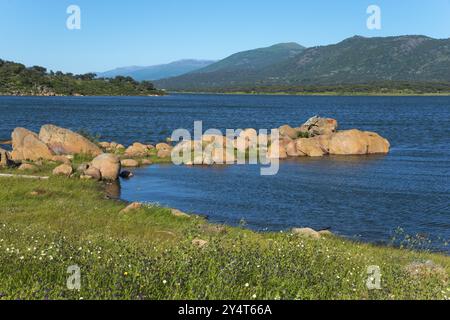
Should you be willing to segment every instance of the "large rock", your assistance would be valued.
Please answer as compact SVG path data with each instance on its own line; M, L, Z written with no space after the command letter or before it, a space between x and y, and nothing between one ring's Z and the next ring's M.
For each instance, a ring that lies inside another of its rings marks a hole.
M132 157L140 157L148 155L149 149L150 151L149 146L143 144L138 142L135 142L125 150L125 154Z
M121 166L120 159L116 155L110 154L104 154L97 156L91 163L91 167L97 168L101 172L102 180L117 180L120 174Z
M328 134L326 134L322 135L316 136L312 138L311 139L316 141L325 154L327 154L329 153L330 143L332 135Z
M227 148L218 147L213 149L211 154L213 163L216 164L234 164L236 156L235 158L234 149L233 151L229 150L227 150Z
M306 132L311 136L330 134L335 133L338 127L338 123L335 119L327 118L323 118L316 116L311 118L300 127L302 132Z
M171 157L172 151L169 149L161 149L157 151L157 157L162 159L169 158Z
M173 147L166 143L158 143L155 148L156 148L157 151L163 150L167 150L171 151Z
M0 167L8 167L11 163L11 157L8 151L5 150L0 148Z
M52 125L45 125L41 127L39 135L39 139L48 145L53 152L57 154L89 154L93 156L101 155L102 151L98 146L81 135L74 132L70 130Z
M11 156L13 160L21 161L22 160L29 160L34 161L42 159L47 160L51 160L54 154L46 144L40 140L37 134L24 128L16 128L12 133L12 143L13 151L11 152Z
M280 136L286 136L292 139L297 139L299 134L297 130L293 128L288 125L284 125L279 128L279 132Z
M97 181L102 179L102 176L100 170L94 167L88 167L83 173L83 175L91 178L97 180Z
M367 135L368 143L368 153L371 154L385 154L389 153L390 149L390 144L388 140L382 137L378 134L373 132L367 132L366 130L365 134Z
M249 140L244 136L240 136L233 140L232 145L233 143L233 148L237 150L238 152L242 153L246 153L247 151L250 147L250 140Z
M297 152L301 155L312 157L320 157L324 156L325 153L316 139L312 138L301 138L296 141L296 144Z
M329 146L329 153L335 155L359 155L379 153L385 154L389 152L390 146L389 142L385 139L377 134L372 132L365 132L354 129L352 130L341 131L332 135Z
M65 164L63 164L57 167L53 170L53 175L56 175L69 176L73 173L73 169L72 166Z
M295 141L291 141L291 142L287 144L285 148L286 150L287 155L290 157L297 157L304 154L300 154L297 150L296 143Z
M257 141L258 135L257 129L249 128L244 130L238 135L241 137L249 141Z
M267 158L272 159L285 159L288 157L287 152L284 146L280 145L278 145L278 150L276 149L277 145L275 143L268 148L267 154Z
M293 234L305 237L309 237L315 239L319 239L321 238L321 234L318 232L310 228L293 228L292 231Z
M66 156L62 155L55 155L57 156L53 156L51 160L55 162L57 162L70 165L71 164L71 160Z
M133 159L124 159L122 160L121 161L121 166L124 167L139 167L139 162Z

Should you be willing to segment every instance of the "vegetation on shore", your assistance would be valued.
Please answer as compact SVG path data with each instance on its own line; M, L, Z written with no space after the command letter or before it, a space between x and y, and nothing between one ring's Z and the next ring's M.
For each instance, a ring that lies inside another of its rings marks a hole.
M202 90L197 91L193 90L179 91L173 91L178 93L209 94L234 94L275 95L291 95L314 96L446 96L450 95L450 83L422 83L400 82L376 82L364 84L349 84L322 86L315 86L311 85L307 86L263 86L259 87L255 86L225 88Z
M0 178L4 188L0 188L0 299L448 299L450 295L449 281L450 261L449 256L357 243L332 236L313 239L286 233L256 233L245 229L214 225L199 216L183 217L173 216L170 210L151 204L127 213L121 213L127 204L106 196L109 185L93 181L53 176L46 180L23 180L15 178ZM81 291L67 289L68 266L78 265L81 269ZM381 267L381 290L370 290L366 287L368 266ZM55 165L46 163L30 174L49 175ZM86 161L86 157L76 156L73 165ZM205 240L208 244L199 246L195 239ZM432 265L423 263L432 260Z
M51 71L49 72L44 68L39 66L27 67L22 64L0 60L0 95L25 95L50 96L131 96L163 95L164 91L155 89L152 83L148 81L138 82L129 77L118 76L112 79L106 78L96 78L95 74L91 73L80 75L74 75L70 73L55 72Z

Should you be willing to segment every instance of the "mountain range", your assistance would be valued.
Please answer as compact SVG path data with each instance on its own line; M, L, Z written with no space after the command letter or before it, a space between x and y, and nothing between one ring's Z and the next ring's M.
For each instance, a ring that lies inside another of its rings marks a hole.
M117 76L128 76L138 81L148 80L147 81L163 79L164 78L174 77L191 72L192 71L206 67L216 61L209 60L203 60L185 59L166 64L150 66L134 66L118 68L103 72L96 72L98 78L113 78Z
M354 36L336 44L307 48L295 43L283 43L268 47L237 53L203 68L197 69L182 75L156 81L155 86L169 90L188 91L222 91L264 87L327 86L352 85L386 82L431 83L450 83L450 39L435 39L425 36L414 35L410 36L381 37L369 38L358 36Z

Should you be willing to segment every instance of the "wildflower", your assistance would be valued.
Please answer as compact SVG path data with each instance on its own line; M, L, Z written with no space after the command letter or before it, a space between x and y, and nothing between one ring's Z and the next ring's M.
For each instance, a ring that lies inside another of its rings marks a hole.
M124 272L124 276L128 276L128 272Z
M253 294L252 298L255 299L256 299L257 295L255 294Z
M249 283L247 283L246 282L245 287L249 287Z
M165 280L163 280L163 284L166 284L168 282Z

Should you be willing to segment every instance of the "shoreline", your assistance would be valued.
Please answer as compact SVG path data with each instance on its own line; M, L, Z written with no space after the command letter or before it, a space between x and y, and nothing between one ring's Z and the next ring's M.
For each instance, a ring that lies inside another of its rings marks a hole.
M192 92L188 91L184 92L176 91L168 91L169 94L173 94L206 95L231 95L254 96L301 96L324 97L389 97L446 97L450 96L450 92L444 93L425 93L423 94L413 93L410 94L384 93L360 94L348 92L337 92L329 93L325 92L321 93L305 93L297 92L299 93L279 92L258 92L254 93L242 92Z
M358 241L348 237L335 234L326 230L315 230L305 227L309 231L303 236L310 236L309 230L314 231L318 233L323 232L324 237L332 237L338 240L349 242L358 245L372 246L377 248L412 251L412 252L428 254L435 254L450 258L450 253L443 251L429 249L425 250L414 248L403 248L400 246L395 246L368 241ZM144 202L128 201L120 197L120 180L114 181L104 181L100 180L95 182L100 187L100 191L107 196L106 199L114 203L119 203L123 206L125 211L129 206L131 211L136 210L135 206L144 207L148 205ZM221 224L210 222L205 214L194 212L185 213L181 209L158 205L161 209L175 211L182 217L195 217L204 220L207 225L214 226L225 226L228 228L236 229L261 235L267 235L283 233L288 234L299 227L294 226L286 229L275 231L277 230L260 231L249 228L234 226L230 224ZM44 175L37 175L21 174L15 169L4 171L0 169L0 179L17 179L25 181L29 179L46 180L56 177L48 170ZM175 165L168 159L160 159L160 161L149 163L142 163L136 167L126 168L132 170L133 176L129 178L120 178L127 180L136 177L135 173L133 169L140 169L156 165ZM58 166L55 164L50 166L53 167ZM112 187L113 192L108 188ZM135 158L139 160L140 158Z
M341 92L321 92L315 93L293 92L253 92L255 93L235 91L237 92L207 92L185 91L168 91L164 94L144 95L28 95L6 94L0 94L0 97L55 97L75 97L79 98L88 97L158 97L164 97L172 95L208 95L253 96L276 96L309 97L419 97L450 97L450 92L440 93L392 93L394 92L386 93L363 93Z
M114 195L120 193L117 183L82 178L81 174L55 175L55 170L61 163L45 161L28 170L20 171L16 168L1 169L0 173L49 176L49 179L25 179L18 177L0 177L8 188L0 188L0 230L2 237L0 255L0 291L3 299L116 299L141 300L168 299L172 300L199 299L257 299L261 300L282 299L381 299L449 299L447 280L450 274L450 256L442 252L418 251L409 246L397 247L363 242L305 228L294 228L285 232L257 232L245 228L213 223L201 215L150 204L127 202ZM84 281L80 291L66 291L67 269L71 264L80 266ZM369 266L379 266L383 275L383 290L372 290L366 286ZM146 156L125 157L138 161L141 167L168 162L168 158L159 158L153 153ZM72 169L92 161L92 157L74 155L70 162ZM40 279L40 286L34 286L36 276Z
M0 178L9 187L0 189L0 198L7 199L0 208L2 241L1 246L18 250L10 253L0 250L1 275L0 288L5 300L25 299L121 299L134 300L237 299L282 300L305 299L367 299L374 300L449 299L447 281L450 271L450 256L443 254L360 242L332 235L314 236L307 234L296 234L294 230L285 232L257 232L243 228L211 223L203 217L192 214L187 216L177 210L150 205L135 205L108 196L108 183L52 176L47 180L26 180L19 178ZM80 265L84 281L80 291L69 291L65 288L67 266ZM382 290L372 290L366 287L368 267L379 266L382 272ZM34 286L34 277L39 277L41 286Z

